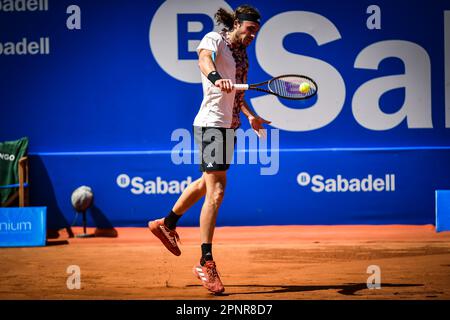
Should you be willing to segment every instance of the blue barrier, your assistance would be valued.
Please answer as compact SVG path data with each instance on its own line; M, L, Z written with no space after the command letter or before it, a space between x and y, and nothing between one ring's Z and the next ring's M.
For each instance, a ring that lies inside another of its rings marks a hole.
M435 224L437 232L446 231L450 231L450 190L436 190L436 204L435 202L436 210L436 220Z
M224 200L217 219L218 226L232 225L347 224L434 224L434 190L445 188L450 180L450 170L445 169L450 160L450 149L335 150L280 150L278 164L249 163L248 159L252 152L245 152L247 164L232 164L228 176ZM75 214L70 202L71 192L81 185L87 185L91 187L95 196L94 207L88 215L88 225L101 227L107 218L112 226L146 226L147 220L167 215L180 194L187 184L201 176L196 164L173 164L170 153L118 153L31 155L31 165L36 171L31 173L31 181L41 180L40 188L31 189L32 202L49 205L49 228L62 227L71 222ZM203 199L180 219L180 226L198 226L198 219ZM261 175L262 169L275 165L278 173L271 175Z
M39 246L45 246L46 242L46 207L22 207L18 208L0 208L0 247L16 247Z

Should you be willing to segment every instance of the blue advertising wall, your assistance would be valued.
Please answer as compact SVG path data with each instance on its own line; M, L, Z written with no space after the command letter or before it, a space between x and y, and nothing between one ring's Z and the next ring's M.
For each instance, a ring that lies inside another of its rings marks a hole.
M256 163L234 164L230 170L226 196L218 218L218 225L403 223L410 224L434 223L434 195L436 189L449 189L450 180L450 1L431 0L425 7L420 1L377 1L335 1L305 2L279 1L245 1L259 8L262 15L261 30L248 50L250 62L249 82L259 82L281 74L296 73L308 75L318 81L319 91L317 98L303 102L287 101L259 93L246 92L246 101L256 113L272 122L267 142L272 155L270 165L258 156ZM172 134L181 129L190 129L201 102L202 92L195 48L202 36L216 27L211 19L219 7L235 8L241 1L124 1L0 0L0 140L14 140L26 135L30 138L31 199L34 206L47 206L47 223L50 228L66 226L75 217L70 202L71 192L80 185L92 186L96 204L89 216L91 225L145 226L147 220L166 215L186 184L201 176L195 164L177 164L170 153L179 142ZM181 221L180 225L197 225L201 203L197 203ZM248 142L239 151L248 157L255 154ZM243 130L249 129L247 120L242 116Z

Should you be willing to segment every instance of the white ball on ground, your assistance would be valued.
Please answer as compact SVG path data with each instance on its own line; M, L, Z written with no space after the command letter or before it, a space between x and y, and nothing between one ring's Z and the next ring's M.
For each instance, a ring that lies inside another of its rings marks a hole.
M92 204L93 200L93 193L91 188L87 186L82 186L73 191L71 198L72 205L77 212L83 212L87 210Z

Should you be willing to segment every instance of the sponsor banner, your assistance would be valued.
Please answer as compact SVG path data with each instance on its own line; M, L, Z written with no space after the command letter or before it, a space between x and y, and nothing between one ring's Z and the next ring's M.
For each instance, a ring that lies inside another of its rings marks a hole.
M0 208L0 247L15 247L38 246L45 246L46 240L46 207L23 207L19 208Z
M4 153L0 153L0 160L9 161L13 162L15 159L15 155L13 154Z
M142 150L171 150L171 133L178 128L190 128L203 98L196 49L201 38L210 31L220 29L212 19L219 6L231 10L241 1L206 0L128 1L123 0L74 2L66 0L0 0L0 109L0 138L10 141L25 135L30 137L30 152ZM258 114L272 122L270 128L281 129L281 148L440 146L449 146L450 137L450 64L450 1L432 0L426 7L419 0L373 1L329 0L303 2L288 0L248 1L262 13L261 28L255 40L248 49L250 68L248 79L250 83L261 82L282 74L304 74L316 80L319 90L316 98L306 101L287 101L262 93L246 92L247 102ZM244 129L248 127L248 121L242 116ZM40 123L46 123L47 130L41 130Z
M339 224L432 224L435 220L435 190L449 188L450 171L445 168L450 161L450 150L408 150L395 149L391 150L303 151L280 151L278 173L274 175L261 174L262 163L233 164L229 170L224 200L217 221L218 226L240 225ZM88 222L92 227L104 223L116 226L145 226L148 220L166 216L183 190L201 175L197 165L173 165L169 153L134 153L130 154L108 154L32 156L32 167L40 169L31 175L39 176L44 183L39 189L32 189L32 199L49 204L49 228L61 227L73 221L75 214L70 202L71 192L81 185L91 186L94 196L94 207L88 211ZM199 200L180 220L180 226L197 226L203 200ZM246 152L245 157L252 158L252 152Z
M361 179L355 178L348 179L339 174L338 174L336 178L324 178L324 176L317 174L313 176L306 172L302 172L297 176L297 180L300 186L307 186L311 184L311 191L316 192L370 192L374 191L379 192L385 191L386 192L395 192L395 174L387 174L382 178L373 178L373 174L370 174L366 177Z
M8 42L0 43L0 55L24 55L31 54L29 55L42 54L50 54L49 39L48 37L44 38L40 38L39 41L31 41L25 37L21 41L16 43L12 42Z
M44 11L48 11L49 5L48 6L49 0L0 0L0 12L23 12Z

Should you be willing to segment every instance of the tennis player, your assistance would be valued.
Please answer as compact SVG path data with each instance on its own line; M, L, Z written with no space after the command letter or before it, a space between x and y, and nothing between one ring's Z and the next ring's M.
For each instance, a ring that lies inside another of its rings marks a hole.
M158 220L150 221L148 225L153 234L159 238L169 251L178 256L181 252L178 246L179 237L176 231L177 221L191 206L205 196L200 217L201 249L201 257L198 265L194 265L193 272L202 282L203 286L211 292L217 294L224 292L224 287L219 276L212 252L212 244L217 215L224 196L226 184L226 175L234 152L235 140L235 131L240 125L240 111L246 115L251 126L256 132L263 128L263 124L270 122L259 117L251 111L244 99L244 91L233 90L233 83L247 83L247 76L249 64L246 49L253 41L260 27L260 15L257 9L247 5L241 5L233 13L220 8L215 15L216 22L225 26L220 33L212 32L205 35L197 48L204 97L198 113L193 124L194 136L200 151L201 162L200 169L202 176L187 187L181 195L168 215ZM209 154L206 150L215 150Z

